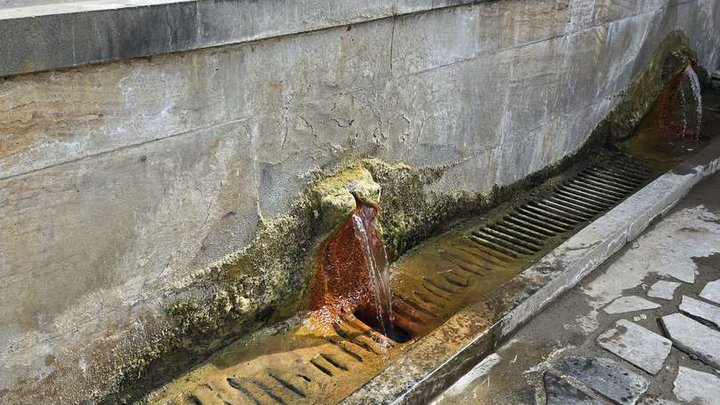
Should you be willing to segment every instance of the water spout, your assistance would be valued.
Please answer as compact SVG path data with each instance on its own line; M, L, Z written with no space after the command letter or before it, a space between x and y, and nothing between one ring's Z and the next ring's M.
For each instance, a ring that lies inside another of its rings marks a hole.
M383 335L390 337L395 336L394 329L392 307L392 297L389 284L389 273L386 266L387 262L386 252L378 231L375 219L375 208L361 205L352 217L356 237L362 248L364 257L367 264L368 278L371 297L374 301L371 305L375 308L377 326Z
M692 67L692 65L688 65L688 67L684 71L684 75L689 79L690 85L692 92L693 97L695 101L696 117L696 127L694 132L696 141L700 138L700 133L702 118L702 99L700 83L699 79L696 73ZM683 114L686 115L685 109L687 108L683 104ZM683 137L685 134L685 127L683 131Z
M702 98L699 78L690 64L682 72L675 76L665 89L658 103L660 116L659 127L663 131L669 135L675 135L681 138L693 138L696 142L700 137L702 119ZM694 115L688 111L692 103L695 108ZM689 100L687 96L688 90L692 96ZM693 125L692 130L690 127L691 122Z
M345 222L319 246L317 258L318 269L312 293L311 309L315 310L318 315L315 319L325 323L333 321L331 313L338 316L353 314L386 337L394 339L397 334L392 309L392 299L386 253L377 221L377 208L357 201L356 208L349 219Z

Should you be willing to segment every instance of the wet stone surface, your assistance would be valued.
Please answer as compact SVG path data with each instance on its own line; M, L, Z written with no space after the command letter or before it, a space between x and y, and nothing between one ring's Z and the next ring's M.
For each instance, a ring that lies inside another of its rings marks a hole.
M712 323L716 327L720 327L720 307L706 303L691 297L683 296L679 307L680 311L692 317L697 318Z
M628 296L626 297L621 297L613 301L611 304L604 308L604 311L609 314L619 314L629 312L634 312L643 310L659 308L660 305L640 297L636 296Z
M597 358L577 356L566 356L555 366L559 371L580 381L589 388L619 404L634 404L648 388L648 381L640 375L631 371L612 360L604 358Z
M661 299L668 300L673 300L675 291L682 283L676 282L661 280L652 285L647 293L648 297Z
M544 376L544 383L546 394L546 405L573 405L577 404L588 405L600 405L607 404L607 402L589 395L575 387L556 374L551 372L546 372Z
M657 374L661 369L667 356L670 352L671 344L669 340L634 323L623 319L618 321L614 327L598 337L598 344L602 347L640 368L652 374Z
M679 405L679 402L662 398L650 397L646 397L642 399L642 401L638 404L643 405Z
M720 378L713 374L699 371L685 367L679 367L678 375L674 382L674 393L680 401L704 404L716 404L720 399Z
M678 313L666 316L661 318L661 322L666 332L675 345L680 349L698 358L707 364L717 369L720 369L720 332L712 329L688 317Z
M706 285L700 293L700 297L713 302L720 304L720 280L716 280L706 284Z

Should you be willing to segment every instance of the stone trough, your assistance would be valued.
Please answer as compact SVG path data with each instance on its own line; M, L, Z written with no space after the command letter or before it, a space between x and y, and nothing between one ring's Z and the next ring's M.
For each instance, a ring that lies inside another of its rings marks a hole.
M706 145L711 136L700 136L700 120L694 136L666 129L666 99L665 95L641 124L635 134L624 141L593 150L587 158L541 184L518 195L494 209L416 247L385 271L386 257L377 216L382 207L381 190L365 169L349 169L315 186L324 217L325 239L314 251L315 276L310 314L302 313L286 321L228 345L199 366L150 393L146 400L152 403L203 404L246 403L354 403L425 402L471 367L551 300L575 284L674 205L701 178L717 170L720 157L720 138L716 138L696 156L693 151ZM627 345L610 333L600 340L611 351L624 351ZM712 114L702 133L714 131L719 123ZM657 373L657 365L639 362L650 372ZM671 345L667 339L658 343L667 354ZM640 305L629 301L618 305ZM692 156L678 165L684 156Z
M519 325L554 297L572 286L645 228L656 217L671 207L693 183L717 168L717 156L692 168L693 175L679 176L671 172L657 177L668 164L603 149L589 162L578 164L558 178L553 178L520 200L507 203L489 213L470 226L442 235L422 244L392 266L393 323L406 338L386 337L384 331L350 313L341 314L324 325L309 318L295 318L230 345L197 368L152 393L147 399L153 403L221 404L226 403L356 403L421 402L426 401L490 351Z

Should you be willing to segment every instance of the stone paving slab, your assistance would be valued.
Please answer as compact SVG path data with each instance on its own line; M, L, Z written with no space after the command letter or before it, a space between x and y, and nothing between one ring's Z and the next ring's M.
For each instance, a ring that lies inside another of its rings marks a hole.
M570 384L559 376L549 371L544 374L543 378L546 395L546 405L601 405L608 404L608 402L591 396Z
M627 296L625 297L619 297L604 308L604 311L609 314L618 314L658 308L661 306L653 302L637 296Z
M649 297L667 300L673 300L675 291L681 284L680 282L675 282L660 280L653 284L650 288L647 294Z
M701 292L700 297L713 302L720 304L720 280L714 280L716 281L708 282Z
M677 378L675 379L673 392L679 400L696 404L703 404L712 405L720 403L720 379L715 375L680 366L678 372Z
M579 356L565 356L556 366L557 370L564 374L572 377L581 382L587 387L618 404L625 404L630 405L635 404L648 387L648 381L638 374L629 370L610 359Z
M664 264L661 264L655 267L656 273L672 277L686 283L693 284L695 281L695 273L693 268L682 266L678 266L677 263L668 263Z
M698 358L705 363L717 369L720 369L720 332L714 330L680 313L661 317L661 323L667 334L676 346L681 350Z
M616 322L615 327L610 329L598 337L598 344L605 349L617 355L632 364L654 375L662 369L664 362L671 350L671 341L655 333L627 320L622 319Z
M687 296L683 296L679 307L680 311L687 314L707 321L713 323L716 327L720 327L720 307L710 304L704 302Z

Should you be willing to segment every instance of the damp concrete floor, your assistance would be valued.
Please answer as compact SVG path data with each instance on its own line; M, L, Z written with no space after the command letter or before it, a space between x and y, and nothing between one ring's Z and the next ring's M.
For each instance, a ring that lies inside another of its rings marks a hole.
M434 400L435 404L671 404L679 403L720 404L720 175L716 174L701 183L667 215L649 228L578 285L549 306L523 327L508 341Z

